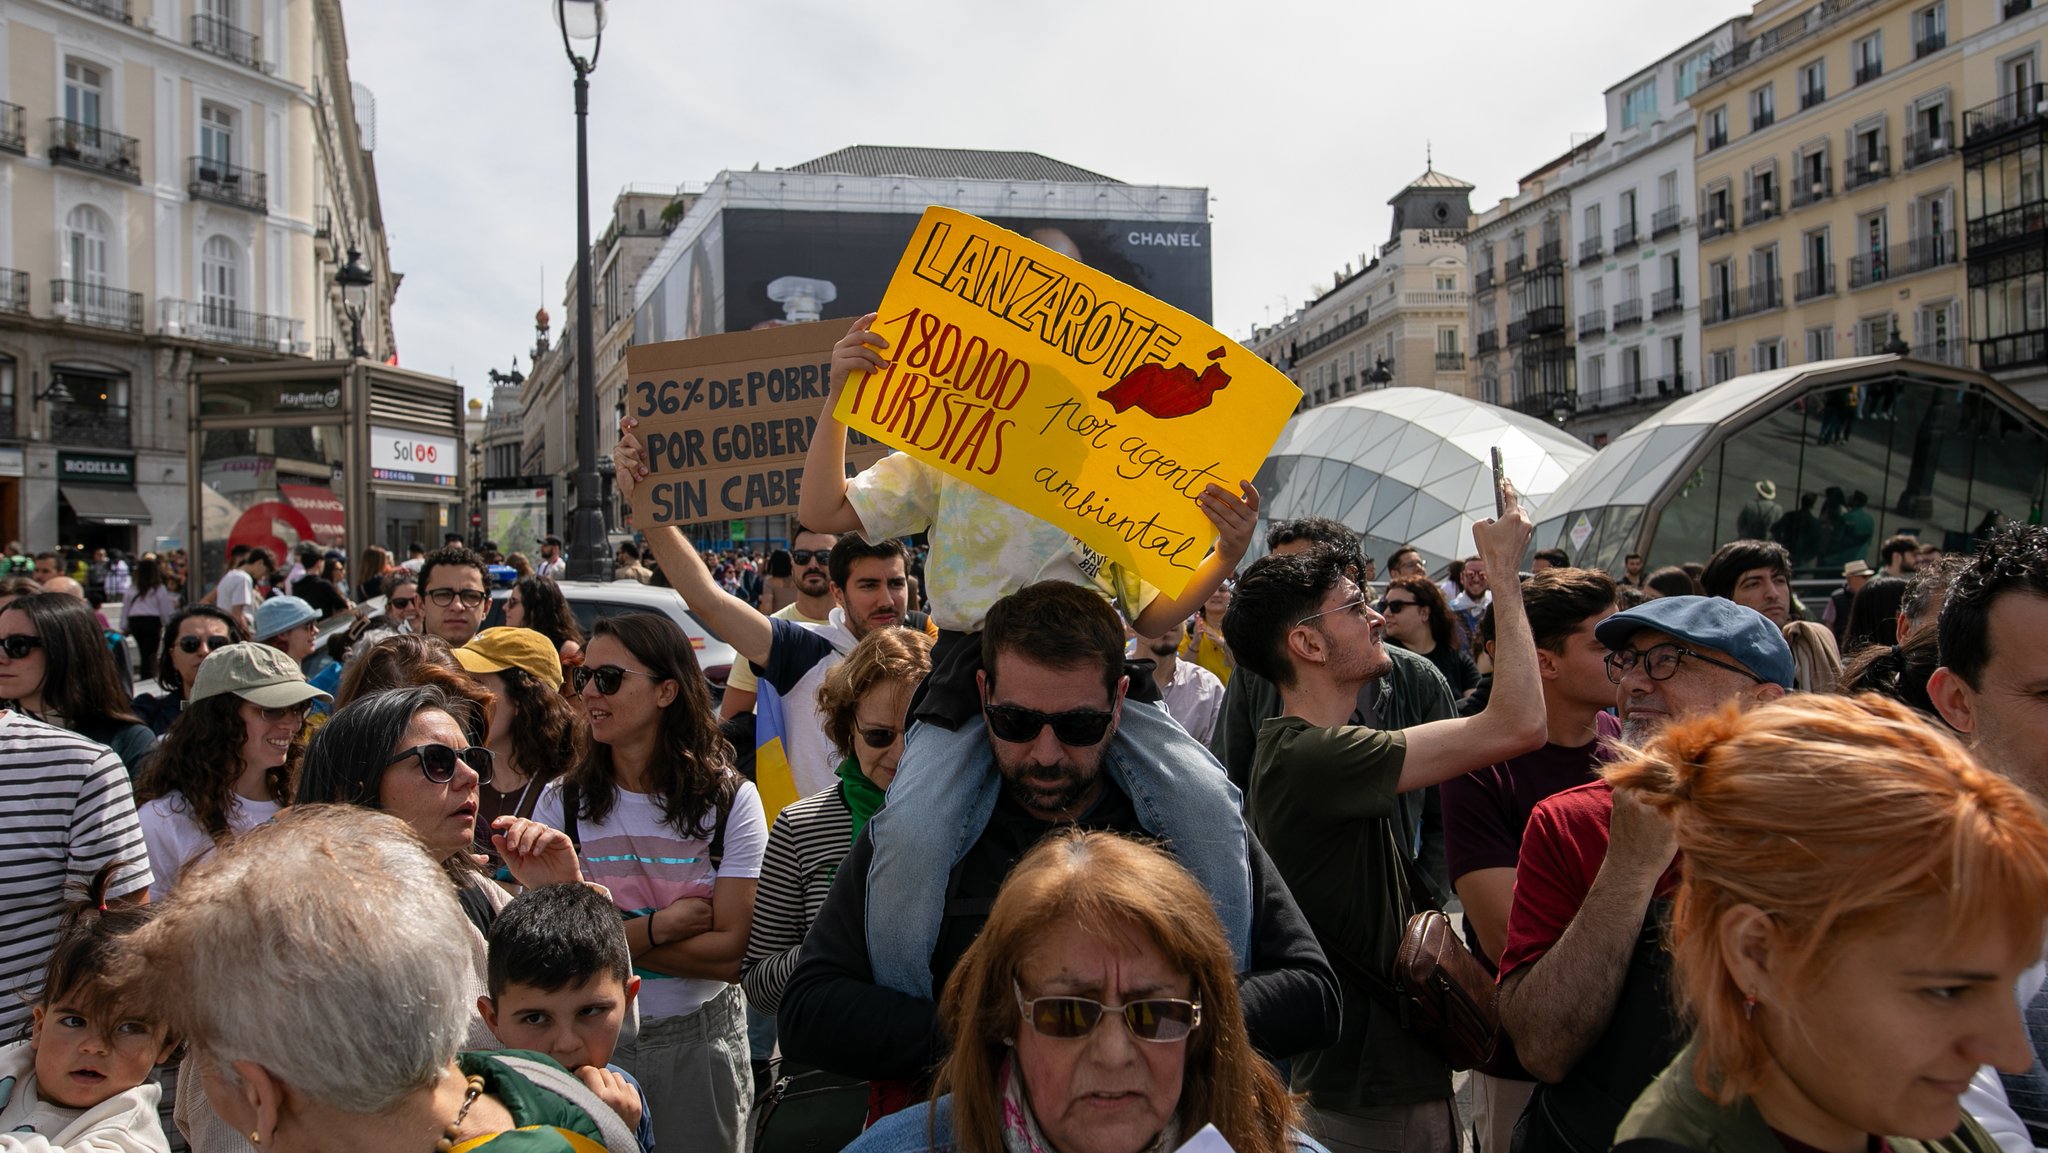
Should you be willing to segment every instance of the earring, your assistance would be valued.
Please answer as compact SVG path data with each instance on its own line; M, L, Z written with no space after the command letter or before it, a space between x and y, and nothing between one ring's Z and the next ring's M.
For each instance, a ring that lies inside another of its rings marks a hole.
M1745 994L1743 1001L1743 1009L1746 1020L1753 1020L1758 1001L1754 992Z
M250 1139L252 1145L260 1147L260 1132L251 1130Z

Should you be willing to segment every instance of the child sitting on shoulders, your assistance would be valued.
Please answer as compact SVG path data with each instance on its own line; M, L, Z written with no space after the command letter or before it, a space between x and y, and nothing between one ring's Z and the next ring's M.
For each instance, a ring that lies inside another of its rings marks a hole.
M601 891L581 883L556 883L533 888L512 900L497 915L488 934L487 993L478 999L479 1012L498 1040L509 1049L526 1050L550 1058L578 1077L634 1130L643 1153L651 1153L656 1141L643 1090L629 1072L609 1062L641 981L631 970L631 954L617 907Z
M107 894L114 875L132 863L116 861L101 868L62 923L33 1006L30 1037L0 1048L0 1153L63 1153L67 1150L90 1150L94 1153L168 1153L169 1147L158 1113L160 1088L149 1079L153 1068L168 1058L175 1047L164 1026L139 1014L111 975L122 938L147 920L147 906L107 906Z

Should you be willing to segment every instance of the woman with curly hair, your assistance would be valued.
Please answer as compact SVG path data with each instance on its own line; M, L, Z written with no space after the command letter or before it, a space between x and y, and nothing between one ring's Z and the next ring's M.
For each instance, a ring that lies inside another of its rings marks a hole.
M1671 923L1672 988L1694 1029L1686 1048L1637 1100L1615 1135L1616 1146L1748 1151L1889 1149L1897 1153L1994 1153L1999 1147L1962 1107L1961 1097L1987 1066L2020 1073L2035 1062L2014 987L2039 957L2048 919L2048 819L2028 795L1902 704L1873 696L1799 694L1745 714L1729 711L1672 724L1607 779L1672 821L1683 870Z
M556 649L563 667L570 668L581 660L583 634L565 597L553 579L544 577L528 577L517 582L503 603L504 623L510 627L531 629L547 637Z
M291 799L304 746L300 736L308 708L327 695L307 684L296 662L272 646L240 643L227 646L207 657L200 666L185 707L159 746L144 763L136 791L140 821L155 879L149 894L153 902L169 898L183 869L230 837L271 820Z
M386 636L349 661L335 695L336 712L358 700L399 688L430 686L467 703L461 713L461 721L472 743L483 744L495 709L495 699L459 665L445 641L429 634L398 634Z
M781 809L769 833L752 930L741 971L749 1005L767 1014L775 1014L804 939L823 902L838 867L873 814L881 807L901 756L906 716L913 691L930 670L931 639L919 630L885 626L871 631L828 673L818 692L818 710L825 732L840 757L837 785Z
M650 1099L663 1103L653 1116L658 1147L734 1149L743 1148L752 1090L743 1002L737 984L751 925L767 830L757 788L732 770L733 751L719 730L707 687L683 629L663 614L633 613L598 620L573 681L590 722L593 748L582 763L545 790L534 819L567 833L579 846L584 876L607 887L623 915L635 966L645 977L638 997L643 1020L636 1043L620 1045L613 1060L637 1078Z
M451 655L495 701L485 742L495 755L495 776L482 787L476 819L476 851L489 857L493 871L501 865L490 843L495 821L502 816L530 818L545 786L568 767L581 763L589 753L589 723L579 708L561 692L563 681L556 649L543 634L531 629L504 627L485 630Z

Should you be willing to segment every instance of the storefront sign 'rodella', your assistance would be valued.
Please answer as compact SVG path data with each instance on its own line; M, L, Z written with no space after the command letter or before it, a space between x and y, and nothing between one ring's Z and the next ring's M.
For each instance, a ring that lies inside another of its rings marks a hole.
M1198 319L1031 240L958 211L933 206L925 213L888 287L875 328L890 341L886 368L856 376L839 395L835 412L850 427L920 458L1060 528L1174 596L1182 591L1215 537L1195 498L1212 482L1232 492L1254 475L1302 395L1282 374Z

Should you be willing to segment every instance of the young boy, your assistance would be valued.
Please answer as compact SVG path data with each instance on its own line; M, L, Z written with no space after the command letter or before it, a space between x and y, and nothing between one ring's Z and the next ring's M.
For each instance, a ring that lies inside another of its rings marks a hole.
M633 1127L643 1153L652 1153L655 1142L644 1093L629 1073L608 1063L641 981L631 971L630 951L618 913L611 900L587 885L564 882L532 889L508 903L495 919L488 937L487 994L477 999L480 1014L503 1046L546 1055L574 1074Z

